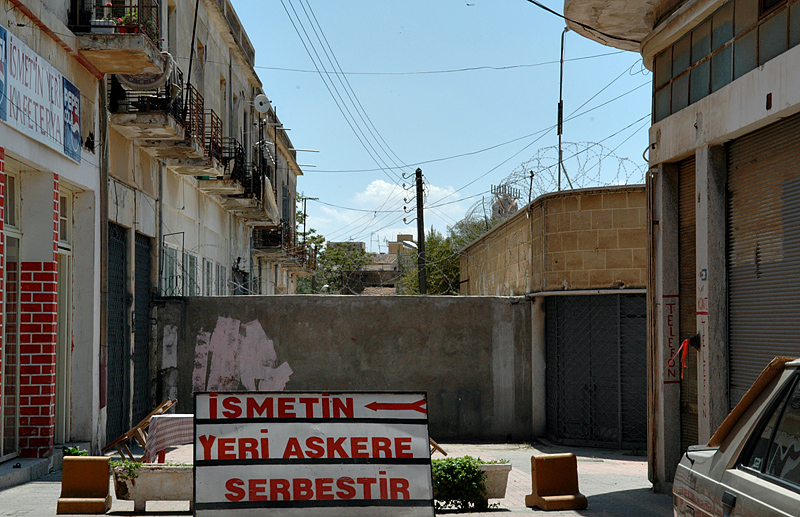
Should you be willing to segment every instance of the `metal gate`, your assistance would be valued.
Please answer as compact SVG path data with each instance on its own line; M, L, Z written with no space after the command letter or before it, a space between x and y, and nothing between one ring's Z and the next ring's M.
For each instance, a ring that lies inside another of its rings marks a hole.
M106 435L109 442L124 433L128 427L128 393L127 387L128 329L127 321L128 309L126 278L127 266L127 230L123 227L109 222L108 233L108 298L107 321L108 372L107 377L107 420Z
M614 294L586 296L553 296L546 300L546 339L547 427L549 438L558 443L619 448L640 449L646 447L646 297L641 294Z
M800 320L797 316L800 309L800 171L800 115L795 115L731 142L728 147L728 250L730 406L735 406L761 371L774 356L800 356Z
M697 239L696 228L696 161L694 157L679 163L679 236L678 249L679 271L679 335L681 341L697 334L697 320L696 309L697 301L696 243ZM681 440L682 451L698 443L697 352L690 349L687 358L687 368L681 381L680 390L681 401L680 406Z
M151 279L151 238L136 232L135 237L134 325L133 373L132 422L140 422L151 410L152 403L151 398L149 335L150 329L150 320L149 316L152 284Z

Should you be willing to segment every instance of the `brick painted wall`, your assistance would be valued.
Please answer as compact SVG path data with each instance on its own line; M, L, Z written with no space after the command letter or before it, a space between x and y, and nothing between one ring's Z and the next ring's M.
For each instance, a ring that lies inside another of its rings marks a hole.
M21 455L31 457L44 457L52 454L54 442L55 414L57 291L57 262L59 211L58 176L54 175L53 203L53 252L52 261L34 262L22 262L20 269L20 327L19 332L21 360L20 435Z

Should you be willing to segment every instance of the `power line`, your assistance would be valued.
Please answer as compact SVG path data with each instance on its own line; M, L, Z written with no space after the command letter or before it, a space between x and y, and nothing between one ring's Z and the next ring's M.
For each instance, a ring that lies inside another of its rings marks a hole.
M641 41L612 35L583 23L573 20L558 12L542 4L536 0L527 0L527 1L548 12L556 16L581 27L585 29L615 40L641 44Z

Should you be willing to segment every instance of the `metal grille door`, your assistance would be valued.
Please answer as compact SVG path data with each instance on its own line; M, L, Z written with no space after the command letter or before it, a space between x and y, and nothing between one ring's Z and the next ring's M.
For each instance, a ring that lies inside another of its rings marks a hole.
M696 261L696 161L693 157L679 163L679 241L678 245L679 269L679 335L681 341L697 334L696 313L697 298ZM697 353L690 348L687 358L687 368L681 381L681 406L680 410L681 428L681 445L683 450L698 443Z
M107 329L108 362L107 393L108 397L107 408L107 440L111 441L125 432L128 428L126 360L128 356L127 336L128 332L127 318L128 316L126 276L127 266L127 229L109 222L108 237L108 306Z
M621 448L643 448L646 444L646 300L644 295L598 295L594 296L561 296L548 298L546 304L547 378L547 425L549 438L560 443Z
M800 115L795 115L731 142L728 147L728 243L730 406L736 405L761 371L776 356L800 357L800 320L797 315L800 310Z
M134 344L133 357L134 361L133 386L133 422L140 422L151 410L151 393L149 350L149 340L150 320L149 316L151 291L152 284L151 279L151 239L146 236L136 233L135 238L135 269L134 318Z

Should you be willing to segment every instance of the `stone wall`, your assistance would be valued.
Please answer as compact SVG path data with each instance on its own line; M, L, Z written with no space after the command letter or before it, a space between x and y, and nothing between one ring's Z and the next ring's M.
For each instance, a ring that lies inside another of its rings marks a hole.
M463 250L461 261L462 294L477 295L516 295L543 291L626 288L644 288L646 284L646 201L644 185L576 190L550 194L538 198L525 208L472 243Z
M210 297L163 301L158 307L158 384L160 397L178 397L178 412L193 412L193 391L218 390L306 390L329 391L406 390L427 391L429 404L430 434L435 440L526 440L532 437L531 360L531 304L521 298L506 298L434 296L312 296Z

